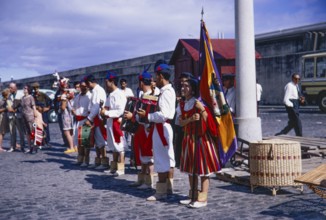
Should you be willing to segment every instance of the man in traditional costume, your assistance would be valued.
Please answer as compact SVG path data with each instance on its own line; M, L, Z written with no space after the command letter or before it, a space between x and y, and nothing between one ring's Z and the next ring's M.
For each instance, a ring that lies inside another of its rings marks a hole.
M156 193L152 196L148 197L146 201L154 201L167 198L167 194L172 194L173 184L173 172L175 165L173 142L173 132L172 127L169 122L173 119L175 112L176 93L169 81L172 72L167 64L160 64L155 68L156 76L156 84L160 89L160 93L158 101L158 110L153 113L148 113L140 108L137 113L140 117L144 117L149 123L153 123L149 135L152 136L154 165L154 169L158 174L158 181L156 184Z
M88 108L92 94L89 92L84 79L79 83L80 87L80 93L77 94L74 99L73 106L73 110L72 112L75 118L75 122L74 127L75 130L74 134L74 143L76 147L77 145L78 151L77 164L81 165L82 167L86 167L89 165L90 157L89 158L90 152L90 148L87 148L78 142L79 136L78 129L86 122L88 114L89 114Z
M121 118L123 114L127 99L124 93L117 87L118 83L118 79L115 73L108 72L105 80L107 89L109 91L109 95L106 100L105 106L101 111L101 116L107 118L107 140L109 148L113 153L113 161L111 161L110 171L107 171L116 176L123 175L125 172L125 163L124 156L125 149L127 144L124 136L120 128Z
M142 123L137 116L126 110L124 116L128 120L137 120L140 124L135 134L134 141L133 149L137 157L138 155L141 165L141 170L138 174L138 178L136 182L133 183L129 186L134 186L140 189L145 189L153 187L153 181L154 177L153 173L154 171L152 147L147 144L147 140L153 137L149 137L149 133L148 129L151 124ZM151 95L158 96L159 92L155 94L151 94L156 91L152 89L151 85L152 81L152 75L146 71L139 75L139 87L141 90L140 95L140 99L144 96Z
M109 160L107 156L105 146L107 145L106 141L107 137L106 129L104 125L103 119L99 116L100 111L101 103L104 103L106 99L106 93L104 89L98 84L94 76L90 74L84 78L85 82L87 86L91 92L91 97L88 109L89 113L85 122L85 125L94 126L94 135L96 155L94 164L89 166L91 168L100 169L104 169L108 168Z

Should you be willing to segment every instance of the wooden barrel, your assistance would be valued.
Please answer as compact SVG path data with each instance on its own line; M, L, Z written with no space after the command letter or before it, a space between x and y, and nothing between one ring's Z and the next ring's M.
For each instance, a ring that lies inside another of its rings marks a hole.
M275 139L273 140L267 140L256 142L250 143L249 152L250 179L250 183L252 187L252 192L254 186L264 186L273 188L273 195L276 194L275 187L288 186L294 186L302 184L295 183L294 180L301 175L302 170L301 153L301 147L299 142Z

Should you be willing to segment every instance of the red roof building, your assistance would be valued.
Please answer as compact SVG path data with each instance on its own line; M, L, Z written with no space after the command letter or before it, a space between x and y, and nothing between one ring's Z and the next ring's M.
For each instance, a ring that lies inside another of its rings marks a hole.
M180 39L178 42L170 60L170 64L174 65L175 71L175 80L177 80L182 72L191 72L194 76L198 77L199 46L199 39ZM235 74L235 60L236 56L235 39L211 39L212 44L214 53L214 58L217 65L218 70L220 74ZM260 54L256 51L256 59L260 58Z

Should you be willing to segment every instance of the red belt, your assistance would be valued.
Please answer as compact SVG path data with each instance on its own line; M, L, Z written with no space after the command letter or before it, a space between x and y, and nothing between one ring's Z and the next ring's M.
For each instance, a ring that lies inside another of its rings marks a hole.
M107 140L107 132L105 127L104 126L103 122L99 117L97 114L94 119L94 125L95 127L99 127L101 131L101 135L102 134L104 139Z
M168 146L168 143L165 137L164 136L164 132L163 123L155 123L153 127L152 125L151 127L148 138L146 144L147 148L148 146L152 146L153 142L152 144L152 137L154 129L155 125L156 126L159 136L164 146ZM168 121L167 119L166 123L170 123L169 119Z
M113 118L113 123L112 127L114 139L116 143L120 143L121 142L121 138L123 135L123 134L120 128L120 123L118 122L119 118Z
M87 117L88 116L76 115L75 117L76 121L80 121L86 119Z

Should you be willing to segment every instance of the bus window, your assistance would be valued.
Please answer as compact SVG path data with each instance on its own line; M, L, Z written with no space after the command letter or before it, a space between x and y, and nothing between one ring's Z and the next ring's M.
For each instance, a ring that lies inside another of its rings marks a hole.
M325 78L326 76L326 57L319 57L317 58L316 69L316 77L319 78Z
M314 76L314 58L306 58L304 61L304 78L313 78Z

